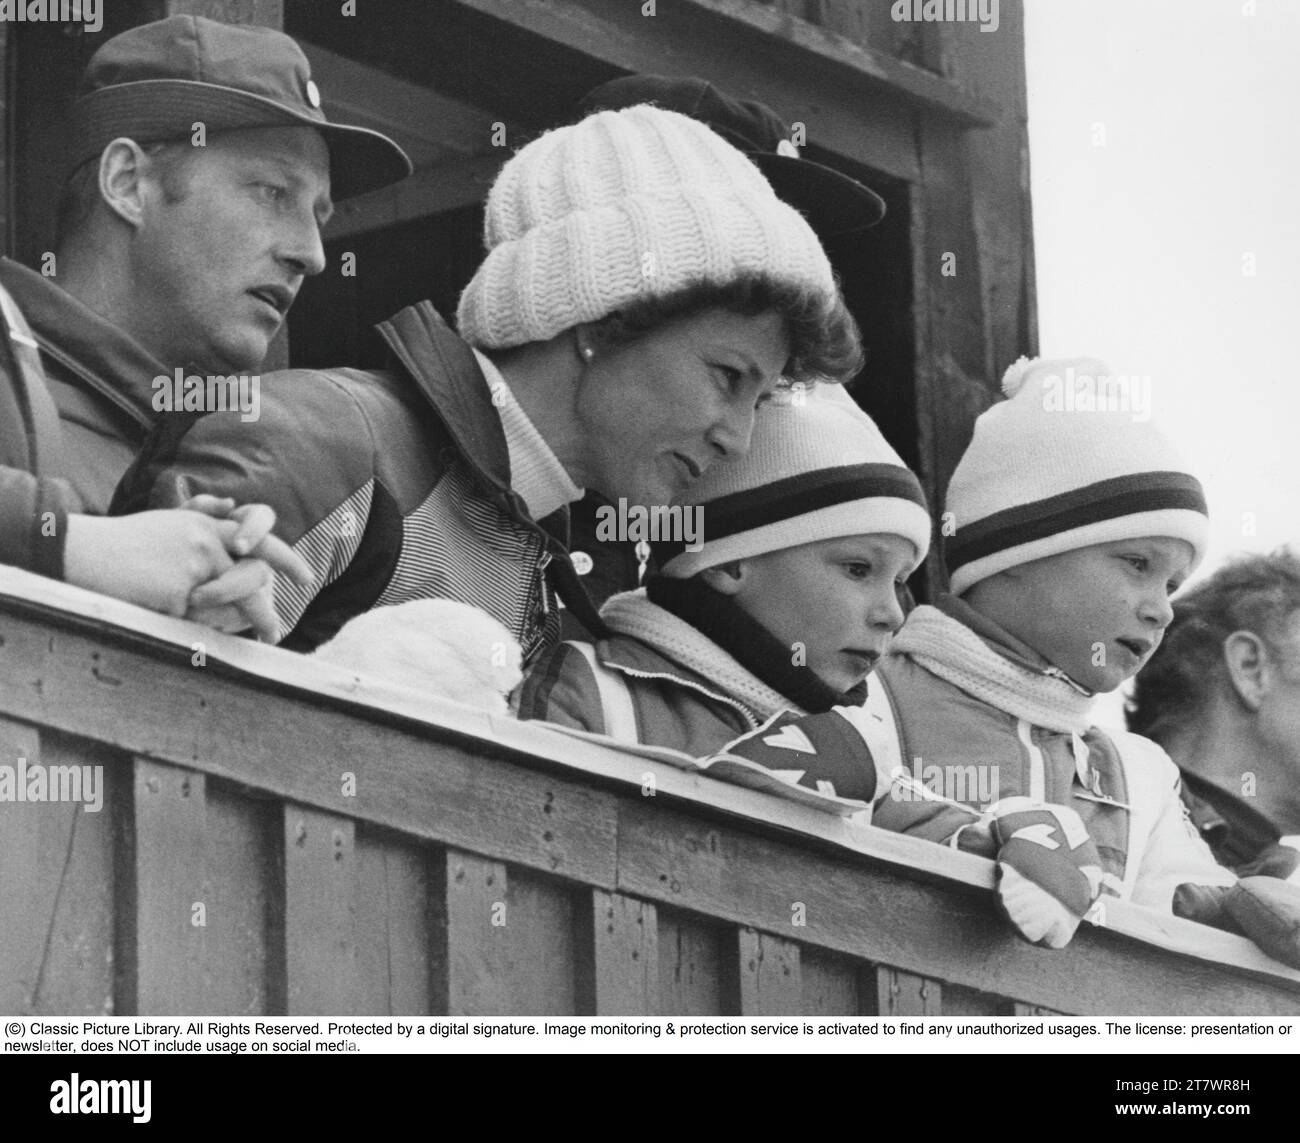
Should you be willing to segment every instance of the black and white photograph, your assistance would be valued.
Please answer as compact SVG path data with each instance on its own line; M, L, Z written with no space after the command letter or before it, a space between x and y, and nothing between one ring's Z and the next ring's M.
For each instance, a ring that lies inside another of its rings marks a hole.
M163 1077L207 1074L213 1056L277 1056L249 1070L267 1084L347 1084L367 1063L325 1064L319 1056L861 1054L885 1077L908 1055L972 1056L994 1078L1000 1055L1093 1055L1081 1120L1245 1118L1274 1099L1261 1058L1300 1051L1300 396L1288 341L1300 310L1300 0L0 0L0 220L0 1045L35 1113L166 1125L179 1097Z

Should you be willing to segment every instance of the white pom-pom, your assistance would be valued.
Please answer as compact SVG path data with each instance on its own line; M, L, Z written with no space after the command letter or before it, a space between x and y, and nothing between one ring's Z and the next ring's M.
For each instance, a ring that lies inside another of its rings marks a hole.
M1032 359L1026 356L1022 356L1008 367L1003 376L1001 386L1003 394L1008 398L1014 397L1021 389L1029 373L1039 359Z

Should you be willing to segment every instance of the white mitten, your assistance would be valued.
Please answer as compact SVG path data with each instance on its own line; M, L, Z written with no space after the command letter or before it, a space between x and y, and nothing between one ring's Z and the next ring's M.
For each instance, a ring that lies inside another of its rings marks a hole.
M350 620L334 638L316 650L318 658L405 688L438 695L497 714L507 713L507 697L522 680L521 647L502 625L481 609L453 600L419 600L374 609Z
M1103 873L1097 848L1077 812L1066 806L1034 802L1026 797L1009 798L991 808L993 837L999 849L996 858L998 874L997 896L1001 909L1025 939L1056 949L1068 944L1085 913L1101 892Z

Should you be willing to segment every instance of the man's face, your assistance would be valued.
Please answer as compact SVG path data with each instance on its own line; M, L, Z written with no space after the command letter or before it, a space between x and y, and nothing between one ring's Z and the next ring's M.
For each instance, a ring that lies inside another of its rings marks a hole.
M1138 672L1158 646L1173 615L1169 597L1187 577L1194 554L1188 542L1163 536L1091 545L1024 564L1005 572L1016 581L1020 606L1009 630L1082 686L1095 693L1108 693Z
M319 132L306 126L261 128L219 133L209 138L206 147L193 148L173 182L182 183L180 198L168 194L160 171L148 174L143 214L130 252L131 332L170 369L192 366L214 372L247 371L259 367L305 277L325 268L320 229L331 212L328 150Z
M847 691L867 677L905 619L898 598L899 589L918 564L914 544L896 535L880 533L824 540L737 561L740 580L734 594L735 602L791 650L792 662L805 665L835 691Z
M575 412L583 456L573 479L610 499L626 498L630 504L647 506L668 504L714 463L737 458L748 451L757 403L775 388L790 353L784 321L776 312L747 317L717 309L669 322L626 346L599 350L583 372L576 397Z
M1269 751L1280 763L1280 770L1298 791L1291 801L1300 801L1300 612L1292 614L1281 638L1270 639L1268 652L1269 668L1262 692L1257 724L1258 732L1268 745Z

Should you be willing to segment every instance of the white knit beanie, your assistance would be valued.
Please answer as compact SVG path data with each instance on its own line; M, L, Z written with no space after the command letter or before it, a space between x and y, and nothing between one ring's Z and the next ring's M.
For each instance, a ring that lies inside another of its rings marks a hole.
M719 564L827 539L890 532L913 543L918 565L930 548L931 523L921 485L870 419L838 385L816 385L810 390L782 390L757 409L750 451L737 461L711 466L678 502L701 508L703 542L698 551L686 551L683 543L655 544L665 576L682 579Z
M1047 360L1022 358L1005 371L1002 399L977 419L972 440L954 472L947 493L944 519L954 530L946 533L945 556L953 593L960 596L974 584L1011 567L1069 550L1125 539L1166 536L1187 541L1194 550L1193 569L1204 557L1208 536L1208 518L1203 490L1172 444L1149 419L1149 378L1114 374L1102 363L1092 359Z
M607 316L634 299L664 295L701 283L725 284L743 275L760 273L835 296L837 288L826 254L803 216L779 199L753 162L709 128L692 118L646 104L596 113L573 125L553 130L524 147L506 163L488 194L485 223L486 258L460 298L457 321L461 337L478 348L504 348L548 339L569 328Z

